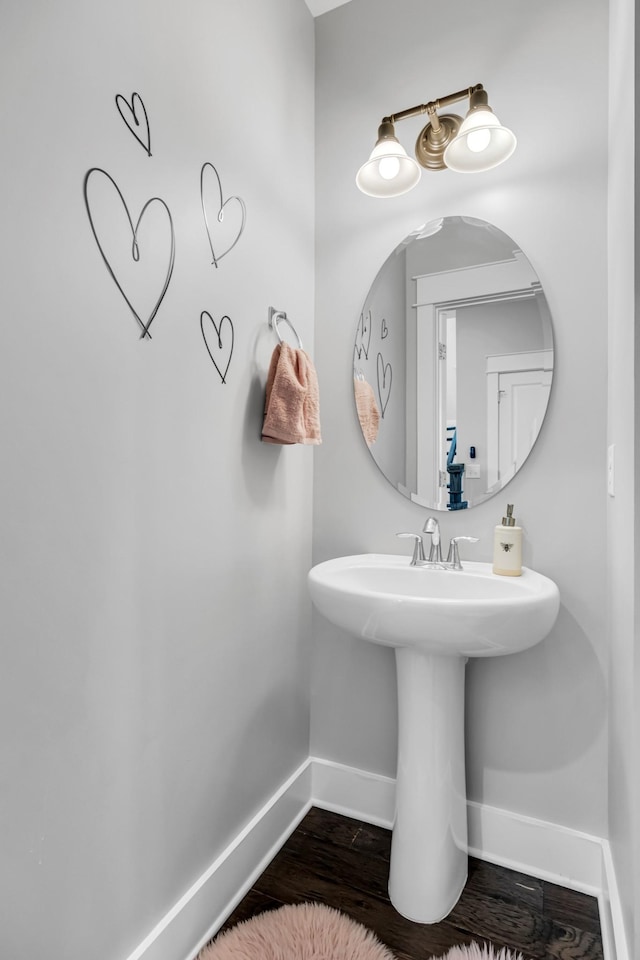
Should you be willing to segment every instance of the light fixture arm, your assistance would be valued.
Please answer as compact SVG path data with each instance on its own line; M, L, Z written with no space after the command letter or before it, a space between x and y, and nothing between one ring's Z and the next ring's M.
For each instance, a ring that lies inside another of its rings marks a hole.
M390 123L394 124L398 121L428 113L434 130L438 127L437 111L468 97L471 102L474 94L483 92L485 104L487 96L482 84L478 84L426 103L403 110L383 118L381 123ZM472 101L471 107L475 105Z

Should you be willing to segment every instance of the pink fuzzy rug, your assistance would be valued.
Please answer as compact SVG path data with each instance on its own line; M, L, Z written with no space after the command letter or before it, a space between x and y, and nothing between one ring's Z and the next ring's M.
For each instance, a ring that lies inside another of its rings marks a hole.
M482 947L475 942L468 946L457 946L450 949L440 960L526 960L520 952L513 952L503 948L498 951L493 947L485 945Z
M197 960L395 960L393 953L369 930L339 911L317 903L304 903L297 905L287 905L272 911L264 912L238 924L221 934L200 952ZM439 960L524 960L521 954L474 944L453 948Z
M336 910L317 903L305 903L297 905L287 905L272 911L267 911L240 923L221 934L199 954L198 960L334 960L395 960L394 955L368 929Z

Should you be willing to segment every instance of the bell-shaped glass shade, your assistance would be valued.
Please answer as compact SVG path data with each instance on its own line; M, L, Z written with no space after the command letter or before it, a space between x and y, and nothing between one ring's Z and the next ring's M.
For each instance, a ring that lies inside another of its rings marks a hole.
M360 168L356 177L356 184L363 193L376 197L394 197L404 194L414 187L420 179L421 171L416 161L408 156L401 144L394 138L387 137L378 141L373 149L369 158Z
M491 169L508 159L514 151L517 143L516 138L512 131L502 125L491 109L475 109L468 114L460 127L457 135L445 149L443 159L448 168L457 172L481 172Z

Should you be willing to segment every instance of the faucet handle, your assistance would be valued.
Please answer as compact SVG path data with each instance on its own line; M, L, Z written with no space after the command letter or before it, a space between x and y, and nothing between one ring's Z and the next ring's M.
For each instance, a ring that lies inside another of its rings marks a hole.
M460 560L458 543L462 541L471 542L478 542L479 538L467 536L459 536L451 539L446 562L452 564L452 569L457 570L463 569Z
M400 532L395 535L400 538L412 538L415 540L413 554L411 562L411 565L416 565L420 562L424 562L425 560L424 548L422 536L419 534L404 532Z

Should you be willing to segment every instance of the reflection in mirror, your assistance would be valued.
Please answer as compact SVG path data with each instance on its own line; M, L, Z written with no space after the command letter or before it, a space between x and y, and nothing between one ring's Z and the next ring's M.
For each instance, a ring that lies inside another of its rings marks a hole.
M502 490L524 463L538 436L547 407L553 371L553 338L551 316L539 279L522 251L507 235L486 221L465 217L450 217L429 223L407 237L386 260L371 287L357 325L354 349L354 393L359 421L370 452L384 475L403 495L430 509L457 510L477 505Z

